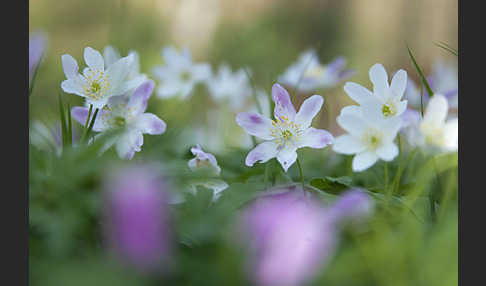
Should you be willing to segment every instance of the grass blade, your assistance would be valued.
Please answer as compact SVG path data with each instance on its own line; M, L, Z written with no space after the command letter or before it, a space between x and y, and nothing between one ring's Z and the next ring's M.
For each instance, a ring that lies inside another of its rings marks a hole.
M430 97L434 96L433 95L433 92L428 83L422 71L418 65L410 49L407 44L407 49L410 57L421 78L422 82L426 88L427 91Z
M62 133L62 142L63 146L66 146L67 142L67 133L66 120L64 107L61 94L59 94L59 105L60 117Z
M456 56L458 56L458 51L455 49L451 47L445 43L444 42L440 42L438 43L433 43L437 46L451 53Z
M68 146L72 146L72 141L73 135L72 126L71 111L71 107L69 103L68 102L67 109L68 109L67 116L67 124L68 128L67 132L68 138L67 137Z

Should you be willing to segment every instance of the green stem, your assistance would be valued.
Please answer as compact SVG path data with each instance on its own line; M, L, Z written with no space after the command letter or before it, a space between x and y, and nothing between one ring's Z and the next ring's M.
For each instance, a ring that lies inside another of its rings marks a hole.
M402 152L401 137L399 133L398 138L399 155L398 162L399 162L398 169L393 181L392 186L392 193L395 193L399 191L400 182L402 171L403 173L402 162Z
M89 133L90 133L94 125L97 115L97 114L99 111L99 109L97 108L94 113L93 118L90 123L89 127L87 131L87 138L89 137Z
M303 189L305 187L305 183L303 173L302 167L300 161L299 157L298 159L297 157L297 163L299 170L301 180Z
M388 188L388 165L386 161L384 163L384 191L387 195L388 200L391 196L391 193L387 190Z
M93 107L93 106L91 103L90 105L87 118L86 117L86 121L84 127L84 132L81 140L83 143L87 135L88 128L89 122L91 115Z

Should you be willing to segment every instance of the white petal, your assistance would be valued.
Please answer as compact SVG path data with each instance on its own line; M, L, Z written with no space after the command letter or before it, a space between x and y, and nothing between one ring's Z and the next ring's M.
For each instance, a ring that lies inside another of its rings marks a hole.
M259 114L250 112L241 112L236 116L236 120L237 124L243 128L247 133L251 135L256 136L265 140L269 140L273 139L271 133L272 127L272 120L264 117Z
M109 67L106 72L110 82L110 95L121 95L128 91L128 86L123 84L126 79L129 72L130 72L130 68L133 60L133 55L128 55L130 56L124 57L117 61Z
M133 157L134 153L140 151L143 144L143 137L142 132L134 130L127 131L119 137L116 143L116 150L120 158L125 159L130 159Z
M402 101L401 101L397 103L397 112L395 116L399 116L403 114L407 108L408 101L406 100Z
M387 73L385 69L381 64L377 63L371 67L369 73L370 79L373 84L374 91L375 95L379 95L384 96L389 86L388 83L388 77Z
M459 119L455 118L447 121L444 127L444 137L445 145L446 149L453 151L457 150L458 146L458 120Z
M246 156L245 164L250 167L254 165L254 163L259 162L264 163L273 158L277 155L278 151L277 149L278 145L272 141L267 141L262 143L261 143L248 153L247 158Z
M366 151L355 155L352 162L352 167L353 171L358 172L363 171L374 165L378 158L375 153L368 151Z
M84 59L87 66L94 70L104 70L104 61L102 56L101 53L96 50L95 50L90 47L86 47L84 51Z
M344 90L351 99L360 104L365 100L371 96L373 95L371 91L360 85L353 82L347 82L344 86Z
M320 110L323 104L324 100L322 96L318 95L313 95L305 100L302 104L300 108L298 113L296 114L294 122L301 125L302 128L306 128L310 126L314 117L315 117Z
M345 113L347 114L342 114L338 116L336 120L340 127L344 129L346 131L354 135L361 135L367 127L367 124L365 120L364 121L362 117L355 115L357 114Z
M448 108L448 104L447 100L444 96L439 94L435 94L429 101L425 111L423 122L426 122L427 124L440 125L444 122L447 116Z
M109 97L102 97L101 99L97 100L93 100L90 98L86 98L86 103L89 104L87 105L92 104L94 109L92 110L98 109L102 110L103 107L108 103L109 99Z
M342 107L340 115L349 114L351 114L357 116L362 116L362 110L361 106L353 105L349 105L349 106Z
M332 143L334 139L332 135L327 131L322 129L308 128L299 140L298 143L298 147L305 147L318 148L323 148Z
M275 119L279 120L283 117L287 118L291 121L293 121L296 113L295 109L293 105L290 100L290 95L282 86L278 84L274 84L272 87L272 98L275 103L274 114Z
M73 78L65 80L61 83L61 87L65 93L75 94L80 96L85 97L85 96L82 85L81 84L79 80Z
M292 147L286 147L288 146L285 147L277 153L277 159L281 165L285 172L287 172L288 168L296 161L297 157L296 148Z
M395 96L398 96L400 100L403 97L405 90L407 86L407 72L404 70L400 69L393 77L391 83L390 88Z
M164 133L166 129L166 123L155 115L156 114L149 113L145 113L138 116L135 122L135 126L141 131L146 134L156 135Z
M394 143L390 142L390 143L385 144L376 149L376 155L381 159L386 161L390 161L392 160L398 155L399 151L398 147Z
M377 122L376 121L376 126L378 126L381 131L383 131L385 138L384 137L385 142L389 142L393 141L401 127L402 127L402 118L397 116L398 117L394 117L387 119L381 120Z
M334 140L333 145L332 147L335 152L343 154L354 154L362 152L366 149L366 146L358 138L348 134L345 134L338 137Z
M79 68L77 62L72 56L68 54L65 54L61 56L63 70L67 79L74 79L78 77L78 72Z
M191 72L193 80L198 81L196 82L207 80L211 75L211 68L209 64L197 64L192 67Z
M107 67L111 66L114 63L121 58L120 54L119 53L114 47L110 46L106 46L104 49L103 54L104 60Z

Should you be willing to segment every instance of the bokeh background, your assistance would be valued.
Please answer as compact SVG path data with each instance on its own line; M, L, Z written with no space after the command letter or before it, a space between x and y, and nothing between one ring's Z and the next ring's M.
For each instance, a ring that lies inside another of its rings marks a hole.
M434 62L440 59L457 65L457 58L433 43L443 42L454 48L458 46L458 4L456 0L330 0L134 0L29 0L29 33L42 30L48 38L48 46L43 63L39 66L34 92L29 98L31 119L54 123L59 118L58 95L73 106L83 104L82 97L62 93L60 85L65 78L61 65L61 55L67 53L77 59L80 67L84 66L83 51L87 45L100 51L106 46L113 45L125 56L130 49L140 52L141 72L149 75L152 67L162 64L161 51L163 46L189 47L195 61L210 62L214 71L223 63L229 63L234 70L248 66L258 87L268 92L278 76L308 48L316 49L323 64L341 55L347 58L347 67L358 71L350 80L371 88L367 70L378 61L391 73L402 67L416 83L420 80L405 48L407 42L425 74L430 74ZM101 251L90 252L103 247L99 241L97 214L101 207L98 193L99 181L108 164L94 156L71 159L38 161L31 151L30 189L30 225L41 225L45 234L31 226L30 233L31 285L169 285L157 280L141 283L140 277L119 267ZM415 222L413 217L399 222L399 230L385 231L362 242L357 249L349 237L343 237L343 248L327 272L319 274L317 285L457 285L457 195L457 158L455 168L441 174L443 187L425 180L418 188L446 188L453 198L437 228ZM201 215L196 207L178 227L181 233L195 228L194 218L201 218L201 224L208 227L200 236L210 238L204 247L180 251L179 264L182 270L176 278L178 285L247 285L237 278L243 275L236 270L241 266L233 244L224 244L212 237L218 231L228 215L228 210L220 206L208 218ZM205 92L198 88L189 101L181 101L176 99L162 100L152 95L147 110L160 116L170 127L163 136L147 136L143 149L134 159L147 158L158 160L177 147L168 140L174 130L183 130L198 120L198 116L215 106ZM336 87L322 92L326 99L325 112L312 126L327 129L336 136L342 132L334 121L340 109L352 101L344 94L342 82ZM340 162L321 161L332 152L325 150L318 155L304 152L306 177L323 175L340 176L344 174L343 169L331 169ZM238 176L249 169L242 165L247 149L238 153L215 153L226 177ZM416 174L432 172L417 160L404 177L409 191ZM249 181L231 185L234 196L227 199L238 201L256 183ZM183 167L191 157L187 148L198 142L188 141L186 146L179 146L185 157L174 151ZM374 170L366 174L356 174L356 182L372 181L383 174ZM310 94L292 94L292 99L297 107ZM230 114L226 123L231 128L241 131ZM295 182L298 177L295 167L288 172ZM47 175L33 168L55 170ZM390 165L390 174L395 174L396 166ZM261 164L251 170L262 172Z
M370 88L368 69L376 62L383 63L389 72L402 68L408 71L409 75L418 82L418 75L413 67L406 50L407 42L425 73L431 72L433 62L440 59L457 63L457 59L433 43L444 42L457 48L458 34L457 1L453 0L372 0L362 1L344 0L340 1L310 0L295 1L283 0L176 0L86 0L80 1L31 0L29 10L30 32L41 29L47 33L49 44L45 60L39 71L35 97L31 97L31 103L37 107L30 112L32 117L47 120L51 113L46 111L57 107L54 103L61 91L60 84L64 77L60 62L61 54L68 53L81 60L84 47L90 46L101 51L109 43L125 54L132 48L141 54L141 71L149 74L152 67L162 63L160 54L162 46L171 44L177 47L189 47L195 60L211 62L214 71L223 61L235 68L248 67L252 71L256 84L268 92L275 79L307 48L314 48L318 51L321 62L327 63L340 54L348 58L348 66L359 71L351 80ZM334 119L342 106L351 103L344 94L342 84L332 90L327 90L323 94L328 102L329 116L321 119L320 125L333 131L337 130ZM178 119L168 123L181 126L190 120L183 114L191 114L190 107L167 102L156 107L165 117ZM82 98L71 96L73 105L79 104ZM295 99L298 105L306 97L296 95Z

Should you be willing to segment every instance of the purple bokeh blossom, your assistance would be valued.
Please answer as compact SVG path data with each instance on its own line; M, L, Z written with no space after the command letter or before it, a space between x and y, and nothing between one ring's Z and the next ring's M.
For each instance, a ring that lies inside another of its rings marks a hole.
M123 169L113 174L107 182L105 188L106 209L105 214L105 234L110 248L126 263L143 272L151 272L163 269L163 265L169 255L170 249L170 238L169 213L167 201L167 185L160 178L154 170L146 166L139 166Z
M39 31L32 34L29 39L29 85L31 81L39 63L41 60L46 48L47 39L44 33Z

